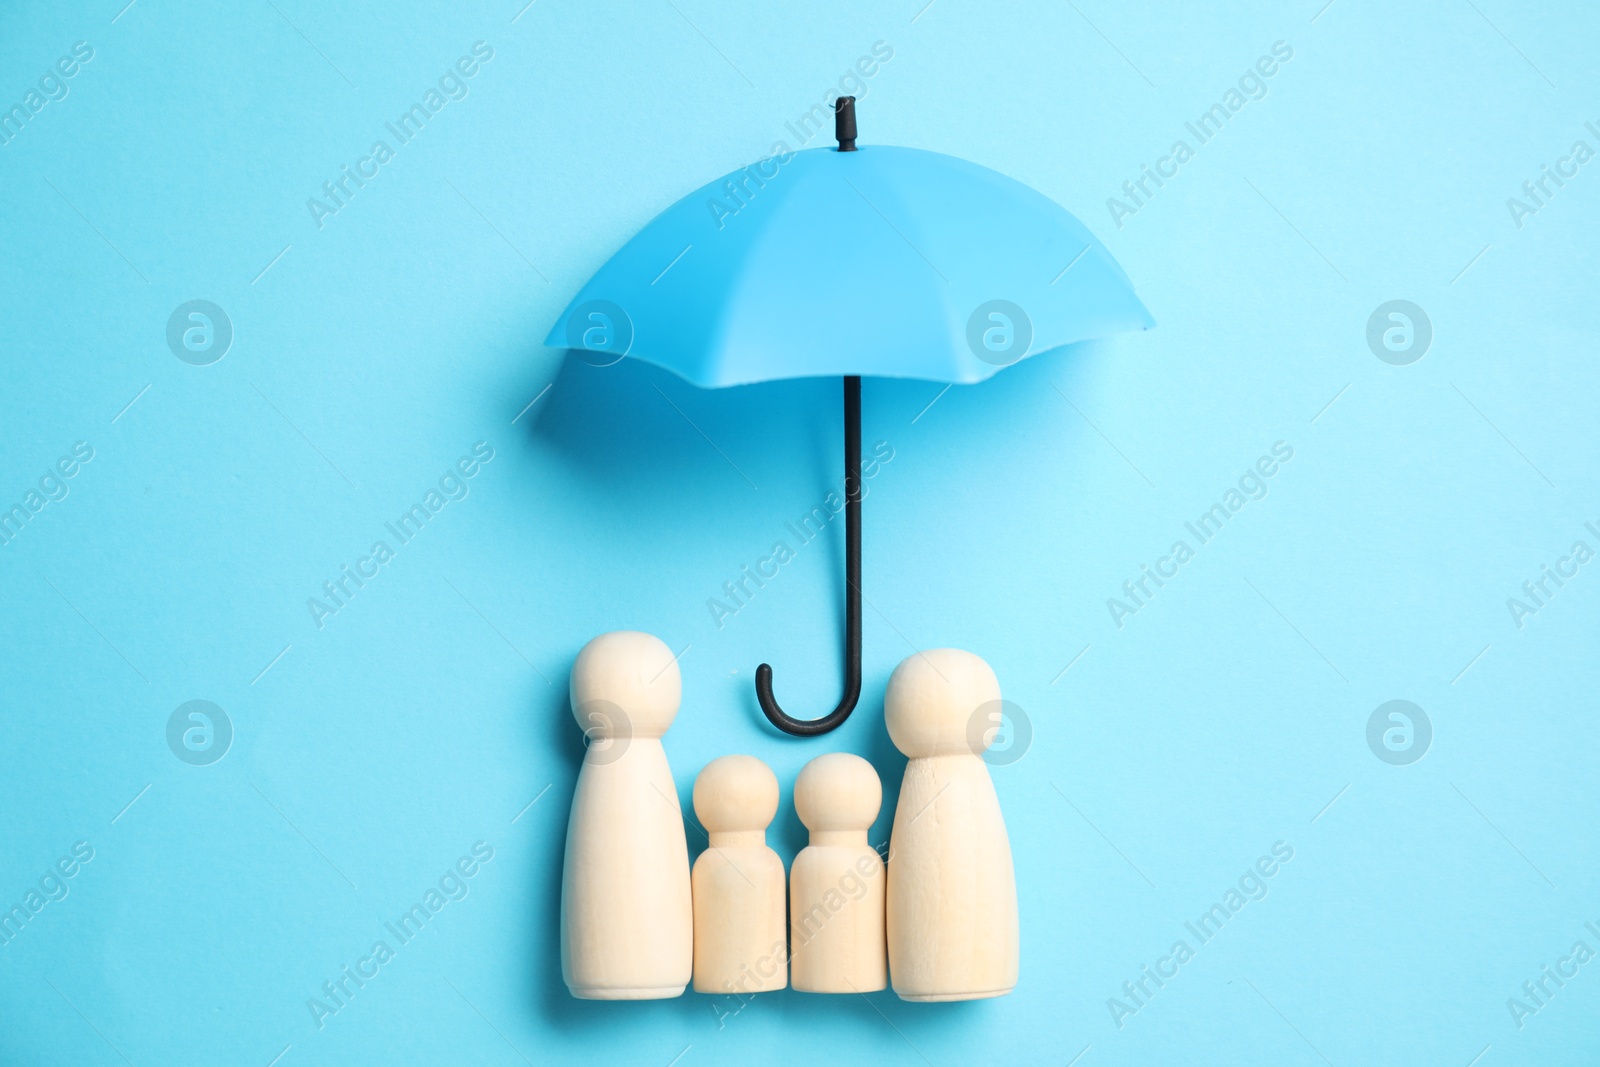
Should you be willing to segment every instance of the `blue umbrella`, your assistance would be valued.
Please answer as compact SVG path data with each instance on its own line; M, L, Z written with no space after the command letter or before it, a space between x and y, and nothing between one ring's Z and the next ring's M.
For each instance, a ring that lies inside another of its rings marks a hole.
M861 687L860 376L885 376L953 383L977 383L1028 355L1130 329L1149 329L1153 320L1115 259L1075 217L1040 193L992 170L943 154L891 146L856 147L854 97L840 97L835 105L838 146L778 154L726 175L669 206L619 251L582 288L547 337L545 345L578 350L586 361L603 365L628 356L652 362L705 389L796 377L839 376L844 380L846 491L846 675L843 698L832 712L818 719L797 719L784 712L773 697L771 667L762 663L756 673L757 700L770 721L784 732L808 737L839 726L855 707Z

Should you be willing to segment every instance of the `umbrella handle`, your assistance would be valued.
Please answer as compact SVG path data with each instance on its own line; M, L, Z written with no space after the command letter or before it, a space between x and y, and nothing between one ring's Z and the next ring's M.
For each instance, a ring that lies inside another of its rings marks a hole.
M772 668L764 662L756 669L755 684L758 701L768 720L781 731L796 736L815 736L830 732L844 723L858 702L862 683L861 587L860 386L860 377L844 377L844 446L846 470L846 568L845 677L843 697L834 710L821 718L809 720L796 719L785 713L777 703L772 688Z

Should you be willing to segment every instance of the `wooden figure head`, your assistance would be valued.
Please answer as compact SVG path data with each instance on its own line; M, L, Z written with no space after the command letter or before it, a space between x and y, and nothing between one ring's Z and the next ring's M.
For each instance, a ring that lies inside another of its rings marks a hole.
M587 643L578 655L571 672L570 695L574 716L591 740L622 737L659 738L673 722L681 702L682 679L673 654L666 644L650 634L632 631L618 631L600 635Z
M909 758L982 753L993 740L993 728L974 733L969 729L975 715L988 715L988 709L1002 698L997 676L984 660L971 653L955 649L935 649L914 654L902 661L890 677L885 697L885 723L895 746Z
M746 755L727 755L712 761L701 771L694 784L693 795L694 810L708 833L764 831L776 815L779 803L779 785L774 773L761 759Z
M817 757L806 764L795 781L793 798L797 816L812 833L840 831L868 831L881 808L882 790L878 774L867 760L851 753L837 752Z

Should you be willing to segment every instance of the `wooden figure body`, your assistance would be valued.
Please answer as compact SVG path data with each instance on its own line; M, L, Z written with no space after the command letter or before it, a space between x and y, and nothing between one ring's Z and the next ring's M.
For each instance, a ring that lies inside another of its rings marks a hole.
M708 834L709 846L695 861L692 876L694 916L693 986L697 992L744 994L784 989L788 982L788 954L784 920L785 884L783 860L766 844L765 831L778 810L779 788L775 775L760 759L744 755L728 755L710 762L695 780L693 806Z
M1018 974L1019 933L1016 888L1011 854L999 801L981 754L993 740L1000 689L993 671L980 658L961 650L941 649L916 654L903 661L892 674L885 697L885 720L893 744L909 757L893 824L887 882L886 929L891 978L895 993L907 1001L953 1001L1001 996L1013 990Z
M791 870L790 919L792 986L799 991L817 993L863 993L883 989L887 983L885 928L885 870L878 853L868 844L868 832L881 807L882 791L878 775L866 760L848 753L830 753L811 760L801 771L793 788L796 813L810 831L810 844L795 857Z
M576 785L567 834L563 880L561 949L563 977L573 996L584 999L636 1000L675 997L682 993L691 976L693 937L689 868L682 813L661 738L676 716L681 697L681 678L671 650L655 636L636 632L613 632L594 638L581 651L573 667L570 692L574 715L590 740Z

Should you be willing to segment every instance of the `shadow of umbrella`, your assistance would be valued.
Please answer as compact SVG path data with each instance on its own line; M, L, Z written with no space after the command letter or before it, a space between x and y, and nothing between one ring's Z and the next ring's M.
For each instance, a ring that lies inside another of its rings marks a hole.
M626 495L629 499L712 468L751 491L758 491L775 456L788 464L797 450L837 440L837 427L818 426L815 413L823 396L833 399L838 387L831 382L761 383L713 392L696 388L672 373L636 359L598 367L570 352L536 412L530 435L566 465L585 476L599 493ZM824 460L813 451L804 454L821 470ZM828 477L836 478L837 463L827 463Z

